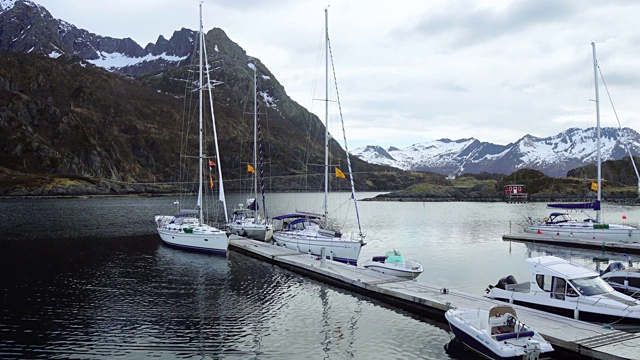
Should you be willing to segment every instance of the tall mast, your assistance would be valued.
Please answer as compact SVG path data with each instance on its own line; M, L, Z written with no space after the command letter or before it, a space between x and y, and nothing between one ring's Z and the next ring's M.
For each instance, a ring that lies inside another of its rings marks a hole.
M325 227L328 222L328 205L329 173L328 169L329 165L329 142L328 123L329 115L328 117L329 95L329 70L328 48L329 44L328 23L328 9L325 9L325 31L326 29L325 38L325 183L324 206L324 215Z
M254 136L253 165L253 169L254 169L253 173L254 193L254 200L257 206L257 178L256 169L258 169L257 164L257 74L256 76L257 71L257 67L254 63L253 71L254 69L254 75L253 79L254 81ZM256 209L255 212L256 218L258 213Z
M597 62L596 53L595 42L592 42L594 70L595 98L596 105L597 125L597 187L598 185L597 194L597 201L600 202L601 200L601 130L600 123L599 100L598 77L598 66ZM601 223L601 211L597 209L596 214L596 222Z
M199 43L199 185L198 200L200 224L204 224L203 217L203 206L202 202L203 182L203 105L203 43L202 4L200 4L199 9L200 14Z

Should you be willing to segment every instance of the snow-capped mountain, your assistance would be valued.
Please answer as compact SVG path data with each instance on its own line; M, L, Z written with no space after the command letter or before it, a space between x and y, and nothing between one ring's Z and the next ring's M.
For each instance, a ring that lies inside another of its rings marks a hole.
M75 55L95 65L121 74L136 75L154 72L175 66L187 59L192 51L196 32L185 28L175 32L169 40L160 35L155 44L149 42L144 49L130 38L119 39L97 35L75 26L63 20L53 18L47 9L29 0L0 0L0 51L5 52L40 53L55 58L64 55ZM214 32L219 32L226 37L221 29L213 29Z
M403 149L392 147L386 150L378 146L366 146L352 150L352 154L370 163L391 166L406 170L427 171L446 174L478 173L483 172L509 174L521 168L530 168L540 170L550 176L563 177L570 170L580 166L597 163L597 144L596 127L586 129L571 128L554 136L542 138L527 135L516 142L506 145L498 145L480 141L474 138L454 140L444 139L415 144ZM619 128L601 128L601 151L602 161L619 160L628 155L627 147L634 156L640 155L640 134L629 128L617 129Z

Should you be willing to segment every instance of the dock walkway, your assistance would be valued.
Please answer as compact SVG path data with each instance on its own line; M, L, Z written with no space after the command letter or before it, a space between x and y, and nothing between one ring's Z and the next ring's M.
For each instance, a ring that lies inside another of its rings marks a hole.
M363 294L422 315L428 314L445 323L444 314L448 309L460 307L486 309L502 302L479 296L423 284L410 280L395 277L361 267L352 266L329 260L325 260L324 264L318 257L273 245L236 236L231 236L230 243L231 249L274 263L291 270L328 283ZM553 345L557 352L571 355L582 358L605 359L640 359L640 333L631 333L609 329L589 323L516 305L512 305L516 308L520 320L536 329L543 337Z
M636 243L615 241L611 241L592 239L584 239L571 236L551 235L528 233L507 234L503 235L502 239L505 241L513 241L526 242L555 245L569 247L586 248L624 253L629 253L640 254L640 243Z

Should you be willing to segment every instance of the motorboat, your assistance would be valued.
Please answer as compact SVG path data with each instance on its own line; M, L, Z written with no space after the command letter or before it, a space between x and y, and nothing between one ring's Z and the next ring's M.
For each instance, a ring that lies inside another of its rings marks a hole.
M631 261L629 261L629 267L625 268L624 264L619 261L610 263L607 268L601 273L600 277L603 279L616 290L632 297L636 299L640 299L640 269L634 268L633 269Z
M640 301L615 290L594 271L576 264L554 256L543 256L525 259L532 272L532 278L526 282L518 283L512 275L500 279L496 285L490 285L486 290L488 298L504 301L510 303L529 307L589 322L606 325L622 330L629 330L640 329Z
M418 277L423 271L423 267L418 261L405 259L398 250L388 251L385 256L375 256L370 260L366 261L363 265L363 267L393 276L414 279Z
M518 320L515 309L508 305L497 305L489 309L457 308L448 310L445 315L451 330L458 341L475 352L486 358L493 359L524 359L528 360L550 358L554 350L551 344L544 339L540 334L529 326Z

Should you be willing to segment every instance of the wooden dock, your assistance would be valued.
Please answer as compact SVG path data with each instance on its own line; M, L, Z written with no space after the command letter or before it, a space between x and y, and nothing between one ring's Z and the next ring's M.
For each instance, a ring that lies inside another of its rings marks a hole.
M615 241L608 241L593 239L582 239L571 236L549 235L530 233L518 233L516 234L506 234L501 238L505 241L511 241L528 242L569 247L595 249L605 251L640 254L640 244L636 243Z
M414 281L386 275L375 271L329 260L323 261L317 257L262 242L235 236L230 237L230 249L271 262L288 269L339 287L351 290L422 315L427 315L445 323L444 313L450 308L459 307L487 309L494 305L504 303L484 297L418 283ZM520 320L536 329L543 337L553 345L557 353L570 357L600 359L640 359L640 333L630 333L611 329L585 322L516 305L512 305L516 308Z

